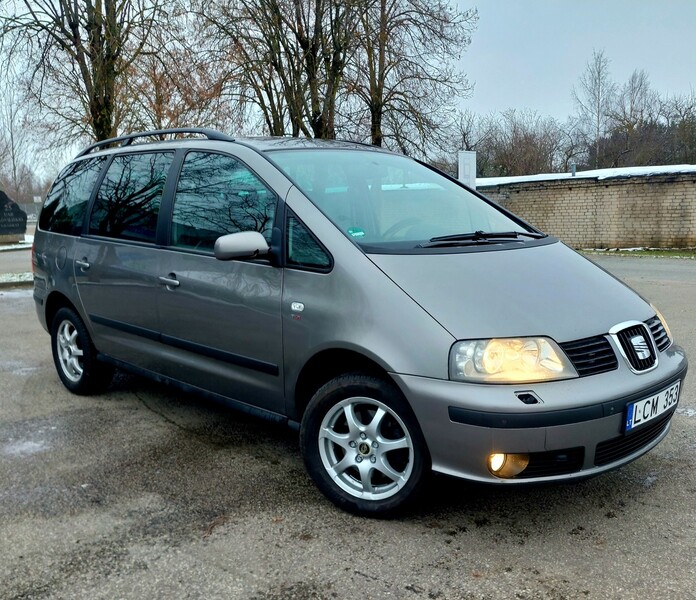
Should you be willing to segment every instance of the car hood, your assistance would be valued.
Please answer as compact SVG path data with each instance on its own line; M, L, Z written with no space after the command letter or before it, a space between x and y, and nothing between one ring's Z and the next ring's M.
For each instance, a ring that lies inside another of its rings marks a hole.
M655 313L650 306L632 290L596 265L559 242L552 244L487 251L445 254L394 255L370 254L369 258L406 293L457 339L467 339L539 335L563 342L606 333L613 325L630 320L646 321Z

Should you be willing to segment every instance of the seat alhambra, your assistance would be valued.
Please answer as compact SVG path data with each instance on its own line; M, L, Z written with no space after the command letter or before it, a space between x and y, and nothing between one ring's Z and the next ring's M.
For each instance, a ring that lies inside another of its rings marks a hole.
M58 176L42 206L34 243L34 296L39 319L49 333L59 379L73 393L90 394L108 387L114 367L139 373L263 417L298 428L302 455L311 479L332 502L349 511L375 515L396 511L415 498L431 470L470 480L504 485L569 480L597 475L640 457L667 436L687 369L687 361L658 311L625 285L571 249L448 176L411 158L359 143L285 138L233 138L215 131L186 129L132 134L86 147Z

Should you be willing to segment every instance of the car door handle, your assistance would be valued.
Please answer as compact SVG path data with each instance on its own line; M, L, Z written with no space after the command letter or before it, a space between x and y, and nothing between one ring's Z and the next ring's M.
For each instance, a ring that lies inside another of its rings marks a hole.
M86 259L80 260L76 260L75 263L80 269L84 271L90 268L90 264Z
M168 287L177 287L181 284L180 283L177 279L173 278L176 276L173 274L168 275L170 276L164 277L159 277L159 279L160 283Z

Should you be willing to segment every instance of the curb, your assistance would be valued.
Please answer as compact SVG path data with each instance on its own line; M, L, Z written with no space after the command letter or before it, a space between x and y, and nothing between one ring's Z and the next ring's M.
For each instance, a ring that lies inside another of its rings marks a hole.
M30 245L22 246L16 246L14 245L7 247L0 246L0 253L5 252L15 252L31 250L31 243Z
M23 239L19 241L13 242L5 242L0 244L0 253L5 252L28 250L32 248L34 240L34 235L29 234L25 234Z
M29 272L19 273L0 274L0 289L15 288L23 288L32 286L34 280L33 273Z

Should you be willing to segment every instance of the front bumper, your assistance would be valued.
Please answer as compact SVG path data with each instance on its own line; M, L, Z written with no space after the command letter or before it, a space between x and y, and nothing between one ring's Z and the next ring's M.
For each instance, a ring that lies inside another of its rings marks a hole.
M470 480L508 484L583 478L616 468L637 458L658 444L668 433L672 416L676 407L628 435L623 434L626 405L657 393L679 380L683 383L688 365L682 348L674 345L659 355L659 368L636 376L623 362L615 371L571 380L523 385L478 385L399 374L392 375L414 410L430 452L433 470ZM487 468L487 458L492 453L525 453L531 455L530 466L514 479L503 479L492 475ZM516 396L521 392L532 392L542 401L538 404L526 405Z

